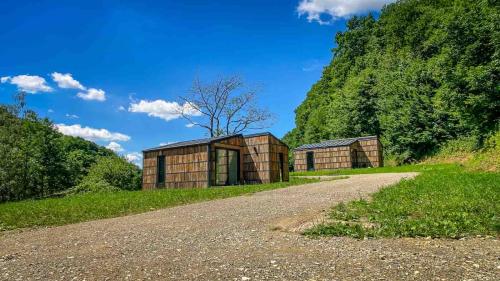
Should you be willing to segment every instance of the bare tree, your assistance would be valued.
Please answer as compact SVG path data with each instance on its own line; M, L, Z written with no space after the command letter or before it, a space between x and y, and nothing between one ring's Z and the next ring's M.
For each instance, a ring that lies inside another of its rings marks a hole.
M237 76L221 77L210 83L202 83L198 78L194 79L192 87L187 95L181 98L184 103L181 110L181 116L194 126L198 126L207 130L210 137L240 133L252 129L262 129L270 126L273 120L273 116L267 109L258 107L256 103L256 91L245 86L241 78ZM195 118L196 115L202 115Z

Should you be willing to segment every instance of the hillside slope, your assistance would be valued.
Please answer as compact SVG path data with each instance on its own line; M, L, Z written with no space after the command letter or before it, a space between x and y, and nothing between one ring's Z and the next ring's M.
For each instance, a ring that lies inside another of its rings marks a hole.
M408 162L418 160L436 150L442 142L464 136L471 136L481 140L498 127L500 112L500 5L498 1L426 1L408 0L388 5L383 9L379 19L369 16L352 18L347 25L347 30L336 35L337 47L333 50L334 56L330 64L325 67L321 78L309 91L305 100L296 110L296 127L285 136L284 140L293 148L300 144L342 137L351 137L363 135L380 135L387 154L395 156L398 162Z

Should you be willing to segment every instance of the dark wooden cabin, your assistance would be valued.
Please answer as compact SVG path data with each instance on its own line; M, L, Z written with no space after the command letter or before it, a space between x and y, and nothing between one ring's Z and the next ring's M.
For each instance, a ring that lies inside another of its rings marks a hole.
M379 167L383 166L383 148L377 136L369 136L365 137L352 138L344 139L330 140L319 143L306 144L296 148L294 151L294 171L306 171L336 169L356 168L369 167Z
M271 133L244 135L239 134L181 142L149 149L143 151L143 189L166 188L205 188L203 187L288 181L288 147Z

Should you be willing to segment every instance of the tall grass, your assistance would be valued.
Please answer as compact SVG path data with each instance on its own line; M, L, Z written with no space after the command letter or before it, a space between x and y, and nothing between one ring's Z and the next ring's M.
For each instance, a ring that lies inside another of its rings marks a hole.
M288 186L316 182L314 179L293 179L289 182L283 182L267 184L209 188L201 189L162 189L150 191L125 191L101 193L90 193L64 197L39 200L30 200L0 204L0 230L6 230L38 226L60 225L98 219L128 215L190 203L236 196L261 191L287 187Z
M437 237L458 238L473 235L499 235L500 229L500 173L471 172L458 165L438 165L439 169L435 169L437 165L431 165L426 170L424 165L415 170L423 172L413 180L405 180L393 186L383 189L375 194L371 201L359 200L335 206L330 213L330 223L323 224L306 231L307 235L348 236L357 238L368 237Z
M452 167L457 167L457 164L433 164L431 165L418 164L414 165L393 166L372 168L348 169L324 170L315 171L299 172L294 172L290 174L293 176L318 176L341 175L371 174L374 173L389 173L412 172L416 172L437 171L444 170L448 169Z

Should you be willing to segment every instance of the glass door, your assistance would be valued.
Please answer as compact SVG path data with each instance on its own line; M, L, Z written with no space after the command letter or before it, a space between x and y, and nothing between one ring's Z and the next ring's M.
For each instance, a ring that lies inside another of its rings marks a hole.
M235 150L220 149L216 149L216 185L235 185L239 183L239 152Z
M227 185L234 185L238 184L238 152L233 150L229 150L227 151L228 159L228 174Z

